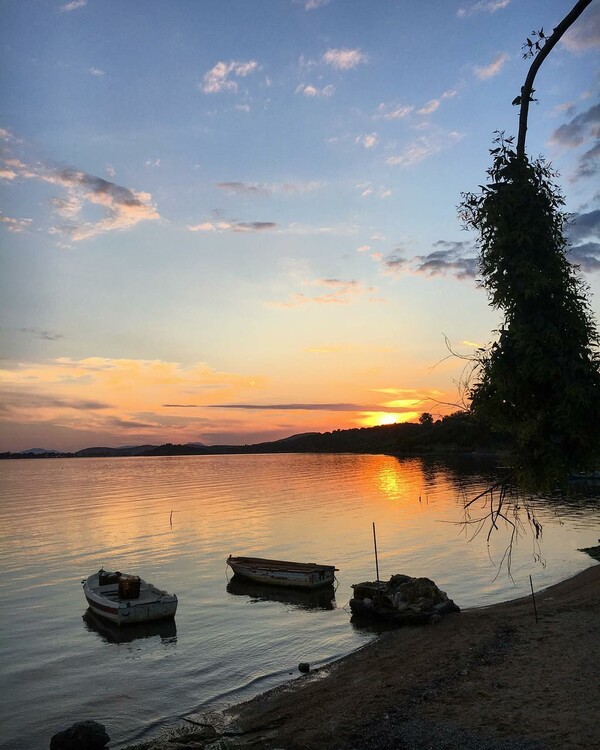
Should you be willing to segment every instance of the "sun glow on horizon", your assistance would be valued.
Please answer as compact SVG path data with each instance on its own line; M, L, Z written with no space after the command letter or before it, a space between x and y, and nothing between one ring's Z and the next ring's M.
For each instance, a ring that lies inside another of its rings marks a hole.
M419 417L419 413L413 412L396 413L392 412L380 411L382 412L367 412L360 420L361 427L369 427L380 426L404 423L415 420Z

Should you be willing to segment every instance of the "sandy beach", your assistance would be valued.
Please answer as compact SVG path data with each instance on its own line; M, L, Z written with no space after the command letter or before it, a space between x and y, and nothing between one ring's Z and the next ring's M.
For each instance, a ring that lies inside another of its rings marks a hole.
M537 623L531 597L449 615L436 625L403 628L386 632L363 648L334 663L231 708L218 716L196 716L180 733L135 747L148 750L254 747L284 750L329 750L413 748L469 748L487 750L600 748L600 565L595 564L583 572L536 595Z

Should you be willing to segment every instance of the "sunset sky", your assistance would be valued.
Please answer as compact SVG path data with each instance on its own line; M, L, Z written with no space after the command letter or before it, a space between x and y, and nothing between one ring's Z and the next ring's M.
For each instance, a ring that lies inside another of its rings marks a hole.
M251 443L306 432L415 420L424 410L439 415L454 411L464 360L449 357L445 341L464 356L493 339L500 317L477 284L475 237L462 229L456 208L463 191L475 190L484 182L494 130L516 134L518 109L510 105L528 72L520 47L535 28L550 33L575 0L234 0L0 0L0 357L0 451L39 447L62 450L147 443ZM539 102L531 107L527 151L553 161L575 223L571 231L573 261L581 265L596 316L600 318L600 195L598 187L600 0L595 0L542 67L535 86Z

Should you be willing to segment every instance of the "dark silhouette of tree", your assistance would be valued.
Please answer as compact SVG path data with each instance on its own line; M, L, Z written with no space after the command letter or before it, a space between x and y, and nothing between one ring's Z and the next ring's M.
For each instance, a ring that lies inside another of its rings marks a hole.
M464 224L478 232L482 281L493 307L504 312L497 339L490 347L478 351L470 395L472 414L496 431L508 437L516 478L521 487L532 490L550 489L565 483L569 472L593 468L600 457L600 339L587 298L587 290L576 269L567 261L568 242L564 236L569 217L563 212L564 199L554 181L557 175L542 158L531 161L525 153L528 109L532 97L535 74L556 43L592 0L580 0L547 38L542 29L527 39L525 57L535 57L520 95L512 103L520 105L519 134L516 149L513 138L496 132L488 183L476 194L464 194L460 209Z

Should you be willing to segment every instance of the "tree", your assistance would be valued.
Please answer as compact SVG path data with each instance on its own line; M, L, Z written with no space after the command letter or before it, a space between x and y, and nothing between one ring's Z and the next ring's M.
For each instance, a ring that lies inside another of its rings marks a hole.
M570 471L591 469L600 458L600 339L586 295L587 290L576 270L567 260L568 243L564 232L569 218L563 211L564 199L554 181L557 175L542 158L531 161L525 153L528 108L534 92L533 83L541 64L564 33L592 1L580 0L547 38L542 30L527 38L525 57L534 57L520 95L512 103L520 105L519 132L516 149L513 138L496 133L488 182L478 194L464 194L460 209L464 224L478 231L482 280L492 306L504 313L496 342L476 354L475 379L469 393L473 415L509 439L517 480L522 488L533 490L549 489L565 482Z
M431 414L427 412L423 412L419 418L419 422L421 426L431 426L434 424L434 420Z

